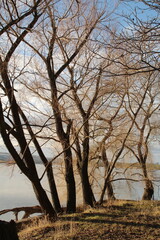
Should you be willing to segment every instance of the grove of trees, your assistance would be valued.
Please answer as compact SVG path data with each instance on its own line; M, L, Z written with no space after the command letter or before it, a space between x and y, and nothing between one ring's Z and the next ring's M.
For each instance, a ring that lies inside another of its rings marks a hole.
M159 60L160 26L159 21L160 5L159 1L146 0L136 1L119 1L112 3L106 0L102 1L86 0L79 1L73 0L0 0L0 34L1 38L0 45L0 132L4 143L15 162L23 174L30 180L37 199L44 213L52 219L56 219L58 213L62 211L61 201L54 174L55 165L62 163L65 169L64 177L66 185L66 212L75 212L77 191L76 175L79 175L84 205L94 206L98 203L102 204L105 198L115 200L113 183L116 179L114 172L119 163L125 168L123 159L127 159L127 164L138 163L144 188L143 199L148 200L152 199L154 192L154 185L148 171L148 164L150 156L150 143L158 142L159 126L160 95L159 84L160 65ZM44 166L44 174L40 176L34 160L35 151ZM41 182L45 174L48 178L49 194L45 190ZM48 159L44 150L45 146L49 146L53 153L52 160ZM100 185L100 193L98 197L95 192L94 182ZM103 167L104 172L103 176L98 176L97 171ZM122 9L125 5L130 8L129 12L123 13Z

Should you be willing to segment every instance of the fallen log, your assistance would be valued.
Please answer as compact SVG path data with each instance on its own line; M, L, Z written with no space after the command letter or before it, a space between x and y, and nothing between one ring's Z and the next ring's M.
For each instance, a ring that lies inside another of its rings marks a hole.
M42 213L42 210L40 206L36 205L37 206L24 207L20 207L9 209L5 209L1 211L0 210L0 215L1 215L5 214L9 212L13 212L15 216L15 220L18 221L18 216L19 212L23 211L24 213L23 217L22 218L22 219L30 217L30 215L37 213Z
M12 219L10 222L2 221L0 219L0 240L19 240L17 233L16 224Z

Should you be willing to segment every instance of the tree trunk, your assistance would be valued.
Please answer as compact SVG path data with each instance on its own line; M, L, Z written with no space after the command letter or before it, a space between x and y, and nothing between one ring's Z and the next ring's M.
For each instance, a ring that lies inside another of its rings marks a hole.
M146 165L147 164L143 163L141 165L144 177L145 185L144 192L142 198L142 200L151 200L154 193L154 188L152 182L148 177Z
M35 179L34 179L32 180L31 180L35 194L38 201L42 209L42 212L51 220L56 220L57 216L57 215L47 195L45 191L41 185L39 180Z
M83 204L86 205L93 207L96 200L95 200L92 190L89 180L88 173L88 167L87 167L84 165L82 165L79 170L80 175L82 184L83 200Z
M115 199L113 188L111 182L108 182L107 184L106 191L107 189L108 200L115 200L116 198Z
M109 180L110 178L110 176L107 176L104 182L104 186L103 186L99 201L99 204L102 204L103 203L106 190L107 190L108 198L108 200L113 200L117 199L115 198L112 186Z
M67 126L66 132L64 131L63 122L60 109L60 105L58 99L58 95L57 97L58 92L56 84L56 77L54 76L50 62L47 62L47 65L48 75L50 79L51 92L52 106L53 111L55 119L56 129L57 135L59 139L64 153L65 173L65 177L67 188L67 212L75 212L76 210L76 191L74 175L73 168L72 159L72 155L69 136L70 138L70 130L72 123L71 121L68 121Z
M77 211L76 210L76 191L74 175L72 161L72 155L70 147L67 149L68 148L63 148L66 149L64 153L65 169L65 177L67 188L67 207L66 211L69 213Z
M92 207L93 207L95 201L94 194L93 194L89 180L88 173L88 150L89 144L87 143L86 151L86 155L83 154L83 157L82 154L80 144L78 137L77 138L76 133L74 130L75 138L76 149L77 159L77 165L79 173L81 179L82 189L83 199L83 203L84 205L88 205ZM83 149L85 147L84 143L83 145ZM84 159L85 156L85 161Z
M56 186L54 176L52 167L52 163L48 161L42 150L42 149L36 137L35 136L33 131L31 127L27 118L21 108L19 106L19 112L23 120L26 124L28 131L30 135L33 140L33 142L41 160L46 168L47 176L48 181L50 189L52 200L54 207L57 213L62 211L60 203Z
M19 155L13 145L9 137L5 128L5 123L4 118L2 114L0 114L0 129L3 140L8 150L20 169L27 177L31 182L32 183L37 200L38 200L43 212L48 215L50 219L55 219L56 217L56 213L53 208L50 201L49 200L47 195L40 183L36 168L35 163L32 156L30 151L27 145L27 142L25 143L26 145L25 151L21 151L25 153L23 157L26 162L26 166L25 163ZM23 140L21 144L25 141L25 136L24 134L19 137ZM0 103L0 113L2 113L2 107ZM20 139L18 139L19 141L20 143Z
M89 123L88 116L85 114L84 113L83 120L83 132L84 136L82 137L84 138L82 143L83 149L82 159L78 159L82 161L80 162L79 163L79 167L82 184L82 188L83 194L84 205L88 205L92 207L94 206L95 200L93 192L89 181L88 171L89 153L89 134L90 136L89 127Z
M62 209L60 203L58 194L56 186L54 177L53 173L52 164L49 164L48 168L47 166L47 176L50 188L52 200L54 207L55 211L58 213L62 212Z
M105 179L103 188L102 189L101 196L100 194L99 204L102 204L104 199L104 197L108 184L110 176L108 175Z
M112 184L110 181L111 177L110 176L110 174L107 178L106 184L105 182L101 195L99 203L100 201L100 204L102 204L104 196L104 195L107 189L108 200L113 200L117 199L115 198L113 189ZM108 175L110 168L109 163L106 152L105 144L102 144L101 155L102 155L101 157L104 164L105 169Z
M142 198L142 200L151 200L153 196L154 192L154 188L151 180L147 178L146 180L145 178L145 185L144 192Z
M14 221L12 219L10 222L0 221L0 239L3 240L19 240L17 233L16 225Z

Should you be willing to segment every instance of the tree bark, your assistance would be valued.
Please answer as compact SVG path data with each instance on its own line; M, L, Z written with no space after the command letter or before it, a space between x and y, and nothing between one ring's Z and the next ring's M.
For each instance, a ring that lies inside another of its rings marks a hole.
M152 182L150 179L145 179L145 186L143 196L142 195L142 200L151 200L153 196L154 192L154 190Z
M83 204L87 206L87 205L93 207L95 202L95 200L91 187L89 180L88 173L88 168L83 165L79 170L80 175L82 184L83 201Z
M101 155L103 163L104 163L104 166L108 175L110 168L109 163L106 152L105 144L104 143L106 142L102 143ZM108 200L114 200L117 198L115 198L113 189L112 185L111 181L110 183L111 178L109 175L108 181L106 187L108 198Z
M82 186L83 200L83 204L86 205L93 207L96 201L93 193L89 179L88 170L89 152L89 126L88 117L85 115L83 118L83 135L84 133L82 144L82 152L81 152L78 139L77 140L76 142L77 150L79 154L77 154L78 164L78 168L81 180Z
M65 177L67 189L67 206L66 210L68 213L75 212L76 210L76 192L75 181L73 169L72 160L72 155L71 150L69 145L68 149L63 145L64 152L65 170Z
M57 215L47 195L45 191L41 185L39 180L35 179L31 179L32 185L37 199L40 204L41 208L42 208L42 212L51 220L56 220L57 216Z
M143 163L141 165L144 177L145 186L144 191L142 198L142 200L151 200L153 196L154 192L154 188L152 182L148 177L146 165L147 164Z
M25 153L23 157L20 157L13 145L5 128L5 124L2 107L1 102L0 104L0 131L4 142L8 150L20 169L28 178L31 182L38 201L42 208L42 211L49 216L50 219L55 219L56 217L56 213L52 206L50 201L40 182L38 175L33 157L31 154L27 144L23 130L21 128L22 135L17 137L18 143L22 139L21 145L20 145L22 150L26 146L25 150L21 151ZM22 126L19 118L19 126L19 127ZM14 108L15 111L19 109L18 108ZM18 119L19 117L18 112L17 113ZM26 159L26 164L25 162Z
M37 139L34 134L27 118L21 108L19 106L19 112L26 125L27 128L30 135L33 140L33 142L41 160L46 168L46 170L48 182L50 189L52 200L54 207L57 213L62 211L61 207L57 190L54 177L52 166L52 163L48 162L48 161L44 153L43 152L41 147Z
M73 168L72 159L72 155L69 136L72 123L69 121L66 128L67 128L66 133L64 130L63 124L63 120L61 115L60 106L58 99L58 95L57 97L58 92L56 84L56 79L52 71L51 64L50 66L50 61L48 61L47 64L48 75L50 80L51 94L52 103L52 107L55 119L56 129L57 135L59 139L64 153L65 173L65 177L67 188L67 212L75 212L76 210L76 191L74 175Z
M114 193L113 188L111 182L108 182L106 190L107 190L108 200L110 200L111 201L116 199Z
M62 208L61 207L59 198L56 185L53 173L52 164L53 163L49 164L49 166L47 166L47 176L48 180L51 193L52 200L54 207L55 211L58 213L62 212Z

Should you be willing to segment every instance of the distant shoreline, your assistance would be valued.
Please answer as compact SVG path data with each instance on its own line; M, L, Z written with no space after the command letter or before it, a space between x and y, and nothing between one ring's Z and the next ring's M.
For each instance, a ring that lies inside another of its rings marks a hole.
M141 168L139 164L140 163L134 162L136 163L131 163L123 162L125 163L121 162L117 162L116 164L116 168L125 169L132 169L134 168L141 169ZM146 164L148 169L149 170L160 170L160 164L154 163L148 163ZM0 164L3 163L1 164L11 165L16 164L14 160L12 159L8 160L10 159L3 159L5 160L0 160ZM37 156L36 155L35 162L37 164L43 164ZM104 167L102 162L100 162L98 167ZM52 163L59 164L59 162L57 161Z

